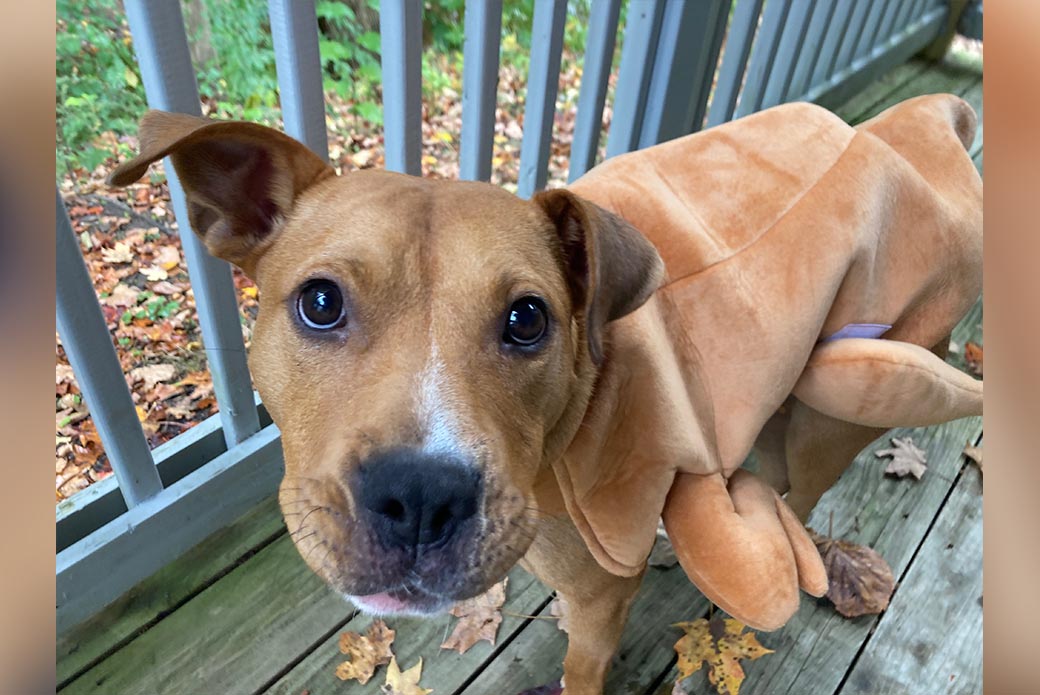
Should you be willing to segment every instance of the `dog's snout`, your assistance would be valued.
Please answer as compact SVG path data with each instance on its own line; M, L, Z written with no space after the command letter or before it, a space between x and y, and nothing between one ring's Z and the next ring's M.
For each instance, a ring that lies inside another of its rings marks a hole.
M405 451L395 451L374 456L359 469L359 490L360 502L381 540L390 547L414 548L441 544L451 539L477 510L480 491L480 477L477 470L456 460Z

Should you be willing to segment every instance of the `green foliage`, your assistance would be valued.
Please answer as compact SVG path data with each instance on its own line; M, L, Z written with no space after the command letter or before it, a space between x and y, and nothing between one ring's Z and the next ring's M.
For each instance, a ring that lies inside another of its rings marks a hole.
M97 144L94 139L103 131L133 132L138 116L145 110L145 99L121 6L117 0L92 0L88 4L71 0L57 0L56 7L58 17L56 43L56 108L57 124L56 163L59 170L80 166L89 169L96 168L110 153L110 149Z

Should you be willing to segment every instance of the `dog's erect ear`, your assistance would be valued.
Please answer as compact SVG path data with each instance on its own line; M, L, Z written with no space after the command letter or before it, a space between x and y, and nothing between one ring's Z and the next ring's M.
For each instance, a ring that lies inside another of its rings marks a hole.
M151 163L169 154L186 195L190 225L203 240L210 253L240 266L249 275L253 275L256 260L267 245L275 226L291 209L298 195L312 184L334 174L334 170L303 144L280 132L253 123L217 121L183 114L150 111L142 119L139 132L140 154L113 171L109 178L111 185L126 186L141 178Z
M597 365L603 358L602 334L604 325L630 313L644 304L659 286L664 276L663 262L652 244L637 230L621 218L563 189L538 193L533 199L545 212L556 227L564 256L565 268L576 311L583 313L590 356Z

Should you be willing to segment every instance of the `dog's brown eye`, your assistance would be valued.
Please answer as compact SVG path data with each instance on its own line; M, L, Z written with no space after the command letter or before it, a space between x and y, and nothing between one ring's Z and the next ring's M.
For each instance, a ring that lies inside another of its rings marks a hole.
M548 323L547 313L544 303L538 297L523 297L512 304L509 310L503 337L504 342L522 346L530 346L540 341L545 334Z
M307 283L301 290L298 301L298 313L304 324L313 329L325 330L337 327L342 324L344 317L343 297L340 290L333 282L326 280L314 280Z

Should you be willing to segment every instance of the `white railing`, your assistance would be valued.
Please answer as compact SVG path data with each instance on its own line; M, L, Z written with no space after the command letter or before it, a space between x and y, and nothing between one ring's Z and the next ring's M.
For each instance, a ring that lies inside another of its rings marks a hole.
M279 435L252 391L229 265L208 255L197 238L182 226L182 239L220 414L150 452L60 196L56 201L57 328L115 474L61 503L57 511L57 617L59 633L89 617L135 584L274 492L283 472ZM835 106L884 71L908 59L942 32L949 11L946 0L630 0L606 153L611 156L664 141L783 102L803 100ZM421 0L382 0L380 9L386 168L418 175L421 155ZM285 131L328 160L317 22L313 0L268 0ZM460 177L467 179L490 179L503 0L466 1ZM179 0L125 0L126 12L150 107L200 115L200 105ZM566 0L536 0L518 191L525 198L545 186L566 14ZM622 0L593 0L568 178L575 179L595 164ZM166 168L175 217L187 220L184 196L171 165Z

